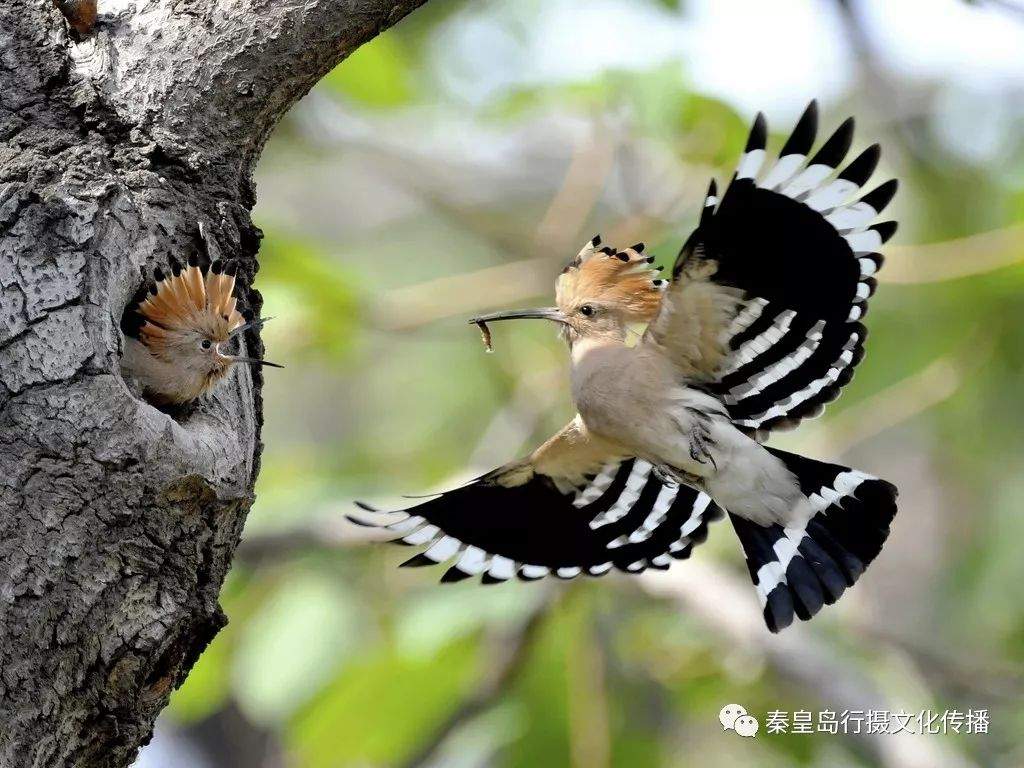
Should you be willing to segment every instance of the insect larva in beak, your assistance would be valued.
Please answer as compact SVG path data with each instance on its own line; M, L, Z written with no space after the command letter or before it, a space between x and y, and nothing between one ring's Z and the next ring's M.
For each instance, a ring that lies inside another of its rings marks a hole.
M487 353L493 353L493 349L491 335L489 328L485 321L479 321L475 324L479 327L481 333L482 339L485 345L485 349Z

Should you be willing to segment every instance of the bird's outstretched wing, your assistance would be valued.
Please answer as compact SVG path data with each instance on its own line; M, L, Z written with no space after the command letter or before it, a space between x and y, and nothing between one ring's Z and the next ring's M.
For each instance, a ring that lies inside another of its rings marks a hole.
M679 253L660 311L645 334L645 343L659 345L687 377L700 381L724 401L737 427L762 435L775 428L784 428L819 414L849 380L862 356L866 330L861 322L876 286L873 276L883 262L878 250L895 232L896 222L871 223L895 195L897 181L889 180L857 200L851 201L872 175L879 160L879 145L871 146L836 174L849 150L853 135L853 118L847 119L808 161L817 131L817 105L812 101L785 144L776 163L763 171L767 131L764 116L758 114L736 173L720 201L711 183L699 225Z
M600 576L614 568L634 574L649 568L666 569L673 559L687 559L694 545L706 539L708 523L723 514L706 494L662 478L649 463L638 458L618 455L614 449L589 436L578 418L526 459L500 468L468 484L399 513L389 513L381 523L350 515L352 522L386 528L398 536L393 541L426 548L402 565L417 566L452 562L441 581L458 581L481 574L484 584L512 579L535 580L551 574L567 580L581 574Z

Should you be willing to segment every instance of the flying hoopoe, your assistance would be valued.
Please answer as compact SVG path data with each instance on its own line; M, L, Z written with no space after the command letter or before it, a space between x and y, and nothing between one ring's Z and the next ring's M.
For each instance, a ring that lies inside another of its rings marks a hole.
M184 268L176 259L170 262L171 275L165 275L159 267L154 270L152 282L143 274L143 284L123 317L121 326L125 336L125 347L121 365L123 372L137 380L147 398L159 405L180 405L191 401L210 391L223 381L234 363L243 363L281 367L268 361L233 353L228 349L234 341L241 345L241 335L251 328L262 326L269 318L247 322L238 309L234 290L237 265L217 260L202 266L198 257L192 256Z
M836 174L852 143L853 119L846 120L808 161L817 131L817 105L811 102L772 166L765 169L767 128L759 113L734 177L721 199L712 180L698 225L677 255L669 281L658 278L641 244L619 251L593 238L556 279L556 307L496 313L473 319L486 331L486 321L537 317L556 323L570 350L572 395L579 415L530 455L378 523L399 535L396 541L428 547L403 565L426 565L454 560L441 581L455 581L482 574L482 582L605 574L613 568L634 573L684 559L707 536L707 526L726 510L743 548L768 628L774 633L836 601L878 555L896 512L896 487L864 473L764 446L768 435L818 415L848 381L862 356L866 330L862 322L882 259L877 249L894 234L896 222L870 224L894 196L898 183L891 179L855 201L848 201L870 179L879 159L879 145L871 146ZM627 344L627 327L648 324L638 343Z

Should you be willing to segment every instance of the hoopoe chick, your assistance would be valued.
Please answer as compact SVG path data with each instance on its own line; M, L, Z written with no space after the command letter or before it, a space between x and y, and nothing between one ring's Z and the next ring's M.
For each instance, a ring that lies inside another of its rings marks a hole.
M896 512L896 487L865 473L764 446L769 435L818 415L848 381L863 355L864 317L882 259L877 250L895 232L895 222L871 224L897 191L893 180L852 201L874 172L880 155L876 144L839 170L852 142L853 120L846 121L812 156L818 109L812 101L782 149L778 161L765 170L767 126L759 114L734 177L721 199L712 180L699 222L674 261L669 282L656 277L640 244L622 251L602 245L599 236L587 244L556 279L556 307L493 313L470 322L539 318L554 322L568 345L575 419L538 449L466 485L382 520L356 521L387 527L406 544L427 546L405 565L425 565L454 561L441 580L455 581L481 574L482 582L605 574L615 568L632 574L683 559L706 537L708 524L726 512L741 543L768 629L779 632L796 618L806 620L839 598L880 552ZM637 322L647 326L635 344L629 332Z
M152 282L147 280L121 321L126 340L121 370L138 381L148 399L159 405L181 405L208 393L224 380L233 365L237 363L282 367L268 361L232 353L229 347L241 341L241 335L248 329L261 326L267 319L248 323L237 307L237 300L234 294L237 265L215 261L207 267L200 266L198 259L193 256L184 269L176 260L171 262L171 275L167 276L158 268L154 270Z

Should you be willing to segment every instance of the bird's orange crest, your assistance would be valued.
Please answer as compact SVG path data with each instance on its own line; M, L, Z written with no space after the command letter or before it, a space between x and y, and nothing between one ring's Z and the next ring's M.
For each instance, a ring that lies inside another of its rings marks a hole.
M641 242L622 251L606 246L602 247L600 236L596 236L584 246L576 257L563 271L556 283L556 302L562 311L568 313L582 304L591 303L603 304L622 313L629 322L649 322L657 314L667 281L658 277L658 270L652 267L653 257L643 256L644 246Z
M165 279L158 271L154 285L136 308L144 321L139 330L139 338L149 345L159 346L175 335L187 331L196 331L215 342L226 341L234 330L244 325L245 320L237 308L237 301L234 296L235 276L233 264L223 270L219 261L206 270L193 263Z

